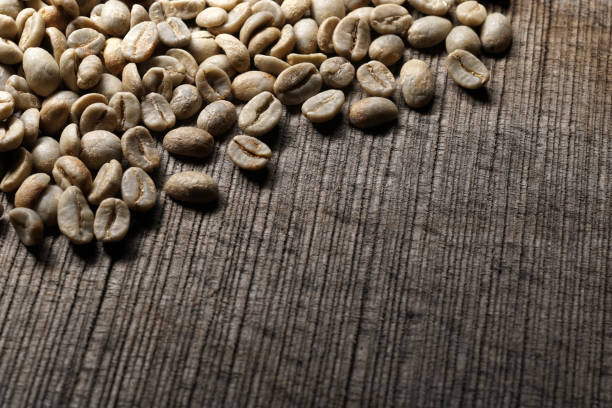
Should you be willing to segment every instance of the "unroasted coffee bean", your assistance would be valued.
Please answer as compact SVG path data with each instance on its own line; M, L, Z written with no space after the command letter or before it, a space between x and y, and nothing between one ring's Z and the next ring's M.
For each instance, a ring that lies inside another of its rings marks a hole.
M127 33L130 28L130 10L123 2L116 0L109 0L103 4L100 10L99 17L96 18L97 13L92 10L92 19L107 33L112 36L123 37Z
M5 121L8 117L12 115L15 107L15 102L13 98L10 93L4 91L0 91L0 121Z
M397 106L393 102L388 99L380 97L369 97L359 100L350 107L349 116L350 121L353 126L363 129L378 126L395 120L399 113Z
M508 19L503 15L499 13L492 13L487 16L481 28L480 37L484 51L488 53L498 54L506 51L510 46L512 42L512 28Z
M322 63L327 59L326 55L322 53L300 54L291 53L286 57L287 61L290 65L295 65L306 62L311 63L316 67L319 68Z
M239 127L246 133L253 136L260 136L269 132L277 125L281 118L283 109L281 102L271 93L266 91L259 94L252 99L245 105L240 113L238 120Z
M330 54L334 52L333 45L333 33L340 20L340 18L336 16L330 16L320 23L319 28L317 32L317 44L320 50L326 54Z
M61 232L73 243L79 245L90 243L93 239L93 229L94 215L87 202L81 190L75 186L70 186L60 195L58 203L58 226Z
M115 198L108 198L101 202L96 212L93 227L94 233L97 240L106 243L120 241L126 236L130 226L131 216L129 208L122 200Z
M189 44L191 33L186 24L180 19L176 17L168 17L165 21L158 23L157 27L160 41L168 47L183 47Z
M334 88L343 88L351 84L355 76L355 68L348 60L342 57L333 57L326 60L321 64L320 71L322 78L327 86Z
M240 5L239 3L238 5L238 0L207 0L206 3L208 7L218 7L222 8L227 11L229 11ZM243 4L245 3L240 3Z
M400 81L402 94L407 105L413 108L420 108L425 106L430 103L433 98L435 90L435 80L427 64L420 60L414 59L405 63L401 70Z
M142 64L141 66L143 70L148 70L152 68L162 68L166 70L171 80L173 86L177 86L182 83L186 76L186 69L184 65L177 59L168 55L160 55L152 58L148 61Z
M285 16L288 23L293 24L297 22L311 7L311 0L286 0L281 3L281 8Z
M78 127L74 122L65 127L61 134L59 142L60 154L64 156L68 155L78 157L80 154L80 135Z
M150 17L147 10L143 6L139 4L133 4L130 13L130 28L131 28L140 23L146 21L150 21Z
M92 89L93 92L103 94L107 99L111 99L113 95L119 92L123 92L122 84L121 80L113 75L107 73L103 73L101 77L100 81L96 87Z
M489 71L486 67L477 57L465 50L457 49L447 57L447 70L452 79L459 85L467 89L478 89L488 82L490 75Z
M199 67L206 66L214 66L223 70L230 79L236 75L236 71L231 65L226 55L222 54L218 54L210 57L205 60Z
M147 172L151 172L158 168L160 163L160 156L156 148L155 142L147 129L141 126L136 126L126 131L121 138L121 147L124 156L131 166L142 168Z
M270 74L276 76L278 76L282 71L290 66L287 62L272 56L262 55L259 54L254 56L254 64L259 70Z
M101 33L103 31L102 28L97 25L91 18L83 16L79 16L67 24L65 32L67 37L75 31L79 29L86 28L90 28L96 31Z
M97 93L89 93L80 97L71 105L70 110L70 117L73 122L78 123L80 120L82 114L88 106L97 103L108 104L108 99L104 95Z
M301 103L318 92L322 85L322 78L317 69L312 63L301 63L292 66L281 73L277 78L274 85L274 92L281 102L286 105L296 105Z
M38 244L42 241L44 226L40 217L34 210L27 208L15 208L9 212L9 219L22 243L27 246L33 246Z
M362 88L370 95L376 96L389 97L395 91L395 80L393 75L385 65L378 61L371 61L362 65L357 71L357 78Z
M172 175L167 181L164 187L164 191L172 198L177 201L193 204L204 204L218 200L219 194L217 183L211 177L204 173L192 171L187 171Z
M269 12L274 18L272 22L272 26L278 28L282 28L285 23L285 16L280 6L277 2L270 0L259 0L250 6L253 14L263 11Z
M38 109L34 108L31 108L22 113L20 118L24 125L24 129L23 144L28 147L32 146L38 137L39 132L40 118L40 113Z
M214 36L210 33L206 31L193 31L191 37L190 42L187 48L187 50L195 59L198 64L202 63L208 57L218 54L219 48L214 39ZM248 4L242 3L243 4L248 7Z
M431 15L441 16L446 14L454 3L454 0L408 0L408 3L417 10L424 14Z
M84 134L81 140L81 147L80 158L87 167L93 170L98 170L104 164L114 159L119 161L122 157L121 141L117 136L110 132L105 130L95 130Z
M116 196L120 191L123 172L121 165L117 160L112 160L109 162L104 164L99 170L93 183L91 191L88 196L88 201L94 205L99 205L104 199Z
M171 17L176 17L185 20L194 19L205 7L207 3L203 0L160 0L155 2L161 5L161 7L166 18ZM155 15L154 7L155 6L151 5L150 13Z
M41 137L36 140L31 151L34 171L51 174L56 160L61 156L59 143L53 138L44 136L46 137Z
M43 192L49 184L51 180L48 174L42 173L36 173L27 177L23 182L16 192L14 200L15 207L20 207L33 208Z
M114 110L117 116L117 129L121 131L125 131L134 127L140 122L141 114L141 109L139 100L135 95L129 92L119 92L112 97L109 103L109 107Z
M204 10L197 15L196 20L196 24L201 27L207 28L212 27L217 27L223 25L227 21L228 17L227 11L222 8L218 7L209 7Z
M13 116L9 121L4 123L0 124L0 152L12 151L18 148L21 144L23 140L25 129L23 122L19 119Z
M452 28L452 23L448 20L444 18L435 16L427 16L416 20L414 22L408 31L407 38L408 42L415 48L427 48L432 47L444 41L446 37Z
M356 62L361 60L366 56L370 42L370 30L368 22L355 16L346 16L339 22L334 31L333 36L333 46L336 53L341 56Z
M173 48L166 51L166 56L173 58L181 65L183 65L184 69L184 77L182 81L184 80L187 84L191 84L195 83L195 78L197 71L199 67L194 57L189 53L183 49ZM170 70L174 82L175 75ZM174 86L180 85L180 83L173 83ZM168 67L164 66L167 71ZM160 61L159 57L156 61ZM178 78L178 74L176 77Z
M21 184L31 173L33 165L31 155L25 148L21 147L19 149L9 154L8 161L4 175L0 184L0 191L7 193L17 190Z
M214 138L206 131L196 127L185 126L174 129L167 133L163 140L163 147L172 154L197 158L206 158L211 154L214 148Z
M141 106L142 116L143 122L147 128L153 131L162 131L170 128L174 126L176 122L176 117L169 103L162 95L155 93L147 94L142 101Z
M167 71L164 68L156 67L148 70L142 78L142 82L145 95L154 92L160 94L169 101L172 97L172 81Z
M261 11L253 14L245 21L240 30L239 39L243 44L248 45L250 40L254 33L267 27L271 25L274 20L274 16L270 13L265 11Z
M32 108L40 109L40 102L37 96L32 93L25 78L17 75L12 75L6 80L5 89L13 98L16 109L25 110Z
M23 68L26 80L30 88L37 94L41 96L47 96L54 92L59 87L61 80L59 67L52 55L42 48L34 47L26 50L23 57Z
M18 28L16 23L14 19L9 16L5 15L0 15L0 37L5 38L11 39L15 37L18 32Z
M404 35L411 26L413 21L412 17L404 7L396 4L381 4L373 9L371 14L370 23L373 30L380 34L389 34Z
M85 57L81 63L78 68L77 77L77 86L81 89L89 89L95 87L99 82L101 78L104 68L102 62L98 56L94 55L90 55Z
M248 46L248 50L250 57L263 52L278 41L280 39L281 33L279 29L275 27L268 27L255 34L249 42Z
M477 27L481 25L485 20L487 16L487 12L485 7L481 4L476 1L470 0L471 1L466 1L458 5L456 9L456 15L459 21L463 24L467 26L473 27Z
M311 9L311 14L318 24L320 24L328 18L331 17L343 18L345 15L345 6L343 0L312 0Z
M404 49L404 44L402 40L399 36L392 34L386 34L388 35L383 35L372 41L368 52L371 59L379 61L385 65L388 66L392 65L402 58Z
M320 93L306 100L302 106L301 111L311 122L318 123L326 122L334 118L340 111L345 101L345 97L343 91L331 89Z
M450 32L446 38L445 43L447 52L450 54L457 49L463 49L475 55L480 55L481 43L478 35L472 28L465 26L455 26Z
M23 59L23 53L19 46L12 41L0 37L0 63L9 65L21 63Z
M296 39L294 31L291 25L288 24L283 27L281 31L281 35L278 41L270 50L270 55L280 59L284 59L286 55L292 51L295 45Z
M67 91L58 91L43 101L40 113L40 128L45 134L55 136L59 134L65 125L69 118L72 106L78 99L78 94L72 91L65 90Z
M46 227L53 227L57 226L57 209L59 198L63 191L58 185L48 185L40 195L33 208L40 217Z
M138 71L137 65L134 63L128 63L124 68L122 72L122 87L125 92L129 92L133 94L138 98L141 98L144 94L144 88L141 77Z
M11 17L12 18L16 18L19 13L23 7L20 1L16 0L3 0L0 4L0 13Z
M196 85L205 100L210 103L217 100L226 99L231 93L231 83L227 74L220 68L216 66L205 63L200 66L196 75Z
M66 37L63 32L54 27L50 27L45 30L45 37L43 40L44 43L48 43L50 50L56 61L58 65L62 54L68 49L67 41Z
M60 10L61 13L72 19L77 17L80 11L79 9L79 5L76 0L50 0L51 4Z
M111 106L101 103L95 103L88 106L83 112L80 118L79 127L81 132L85 134L94 130L104 130L110 132L114 131L117 127L118 123L118 117L116 111Z
M45 32L45 22L39 13L36 12L26 19L20 36L19 43L19 47L24 51L32 47L39 47L43 39Z
M264 72L258 71L248 71L235 77L232 83L231 88L233 96L238 100L246 102L250 100L258 94L265 91L272 92L274 83L276 78L273 76Z
M159 41L159 35L156 23L151 21L146 21L138 24L131 28L127 34L123 39L122 44L122 53L125 59L131 62L139 63L145 61L151 57Z
M174 91L170 103L171 108L177 119L181 120L188 119L195 115L201 108L203 102L201 94L195 86L187 84L179 85Z
M232 103L228 101L220 100L207 105L200 113L197 120L197 126L202 129L207 131L215 138L219 137L231 129L234 125L237 119L236 108Z
M246 20L251 14L250 4L247 2L244 3L241 3L232 8L229 12L227 21L223 25L209 28L210 32L216 35L223 33L234 34L238 32Z
M102 53L105 43L105 36L91 28L81 28L71 33L67 39L67 44L70 48L74 48L78 57L80 58L84 58L89 55L96 55Z
M128 206L130 210L140 212L147 211L153 207L157 199L157 190L153 181L143 169L135 167L131 167L125 171L122 178L121 189L122 199Z
M244 72L248 70L250 66L250 55L245 45L236 38L228 34L219 34L215 39L216 43L224 52L227 56L232 66L239 72Z
M234 137L228 146L227 151L227 155L235 165L244 170L252 171L261 170L267 165L272 154L271 149L264 143L254 137L243 135L239 135Z
M77 92L81 91L77 84L77 78L79 57L77 55L75 49L68 49L63 52L60 58L59 64L60 74L61 78L66 86L73 91Z
M52 173L54 180L61 188L66 189L72 185L79 187L79 189L87 194L91 190L92 184L92 174L82 161L75 157L71 156L63 156L56 160Z
M116 75L120 75L127 62L123 55L121 50L122 44L122 40L118 38L110 38L106 41L103 53L103 58L105 66L111 74Z
M313 53L317 51L317 39L318 25L314 19L307 18L299 21L293 26L296 39L295 49L298 53L305 54Z

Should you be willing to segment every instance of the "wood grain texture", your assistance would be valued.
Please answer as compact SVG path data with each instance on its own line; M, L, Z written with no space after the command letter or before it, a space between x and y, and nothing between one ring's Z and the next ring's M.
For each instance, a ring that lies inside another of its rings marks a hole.
M493 76L485 92L467 94L446 77L443 52L425 54L409 49L405 57L423 57L437 74L436 97L431 108L419 113L402 107L397 125L372 134L350 129L345 116L330 125L314 127L294 109L287 113L277 131L266 139L275 152L267 173L253 176L237 170L224 154L228 139L223 139L213 157L202 165L164 157L157 185L178 170L202 169L218 180L223 197L216 208L185 208L163 197L151 213L138 216L124 245L75 247L58 235L48 237L41 248L29 251L21 245L5 217L0 222L0 406L132 407L130 406L275 407L301 406L454 407L603 407L612 405L612 285L611 254L612 214L610 179L612 168L612 4L605 0L513 0L509 4L489 2L487 8L504 12L512 19L515 41L508 56L484 59ZM352 103L362 95L356 88L347 100Z

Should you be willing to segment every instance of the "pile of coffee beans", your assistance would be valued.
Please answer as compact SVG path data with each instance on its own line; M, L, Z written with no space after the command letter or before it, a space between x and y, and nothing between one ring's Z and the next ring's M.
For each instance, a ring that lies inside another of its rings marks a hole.
M448 74L461 88L479 89L491 76L479 53L498 54L505 52L512 43L512 28L505 15L487 12L477 1L441 0L395 0L162 0L142 2L83 0L0 0L0 191L14 195L14 208L7 214L21 241L28 246L40 244L46 228L57 228L75 244L122 241L129 229L132 212L145 212L156 206L158 190L150 174L160 167L159 138L164 149L174 156L207 159L215 148L215 139L231 131L236 123L242 133L233 137L226 148L227 156L238 168L253 172L265 168L274 152L260 139L277 126L287 105L301 105L301 113L314 124L329 121L340 113L345 102L344 89L356 80L368 97L351 104L348 121L357 128L369 128L395 121L399 108L390 98L399 86L407 107L421 108L430 104L435 93L435 78L426 62L416 59L404 62L397 80L390 68L401 62L406 45L420 50L446 44ZM189 171L171 175L163 188L167 195L178 202L201 204L217 201L219 194L217 183L205 173Z

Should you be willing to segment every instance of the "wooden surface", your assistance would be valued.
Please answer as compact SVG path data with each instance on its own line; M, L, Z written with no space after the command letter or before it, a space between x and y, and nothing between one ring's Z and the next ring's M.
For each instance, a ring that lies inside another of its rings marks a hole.
M316 130L294 110L283 119L278 131L267 139L275 153L268 172L254 176L239 172L224 155L227 137L204 166L165 157L157 181L180 169L204 169L218 180L223 197L216 208L185 208L163 197L153 212L135 218L135 225L124 245L76 248L56 234L47 238L42 248L29 251L20 245L5 216L0 222L0 406L110 406L285 407L293 406L504 407L603 407L612 405L612 278L610 249L612 228L610 176L612 169L612 4L607 0L514 0L510 4L488 3L488 9L506 12L513 21L514 43L508 56L485 60L493 74L486 91L469 95L445 77L444 53L406 53L426 59L438 74L435 104L422 113L402 108L397 126L368 134L348 128L345 117ZM360 97L356 88L349 101Z

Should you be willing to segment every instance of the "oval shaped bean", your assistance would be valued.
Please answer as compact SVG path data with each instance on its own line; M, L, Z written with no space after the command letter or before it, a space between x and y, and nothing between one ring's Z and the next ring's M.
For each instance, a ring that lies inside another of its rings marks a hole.
M306 100L302 106L301 110L305 117L307 117L312 123L321 123L326 122L334 118L340 111L345 101L345 97L343 91L331 89L320 93Z
M129 208L122 200L115 198L108 198L101 202L96 212L94 220L93 229L95 236L98 241L106 243L113 242L119 242L126 236L130 226L131 216Z
M279 123L283 110L281 102L270 92L264 91L253 98L245 105L240 113L238 120L239 127L247 134L255 136L260 136L269 132Z
M389 97L395 91L395 80L393 75L385 65L378 61L374 60L362 65L357 71L357 78L361 86L369 95L376 96Z
M42 242L44 226L40 217L34 210L27 208L15 208L9 212L9 219L22 243L27 246L34 246Z
M93 239L93 229L94 215L89 206L83 194L79 188L75 186L70 186L60 195L58 203L58 226L61 232L73 243L79 245L90 243Z
M160 163L160 156L156 148L155 142L148 130L144 127L140 126L136 126L126 131L121 138L121 147L124 156L131 166L141 168L147 172L151 172L158 168Z
M150 209L155 205L157 198L157 190L153 181L143 169L136 167L131 167L125 171L122 178L121 189L122 199L128 206L130 210L140 212L148 211Z
M264 143L254 137L243 135L239 135L234 137L228 146L227 151L227 155L235 165L244 170L251 171L261 170L267 165L272 154L271 149Z
M499 13L492 13L487 16L481 28L480 37L484 51L488 53L497 54L505 52L510 46L512 42L512 28L508 19L503 15Z
M163 140L163 147L172 154L197 158L206 158L211 154L214 148L214 138L206 131L196 127L185 126L174 129L167 133Z
M104 199L116 196L120 190L123 172L121 165L118 161L113 159L109 162L104 164L99 170L93 182L92 189L88 196L88 201L94 205L99 205Z
M54 92L59 86L61 81L59 66L51 54L41 48L33 47L26 50L23 57L23 68L26 80L30 88L37 94L41 96L48 96Z
M278 76L274 84L274 92L282 103L288 105L296 105L301 103L318 92L322 85L322 78L317 69L312 63L300 63L285 70Z
M450 54L457 49L463 49L475 55L480 55L481 43L478 35L472 28L465 26L455 26L450 32L446 38L445 43L447 52Z
M456 50L448 56L446 64L448 73L455 82L462 87L473 90L480 88L487 83L490 78L489 70L486 67L477 57L465 50L458 49Z
M448 20L444 18L435 16L428 16L416 20L408 30L407 39L410 44L415 48L427 48L432 47L444 41L446 37L452 28L452 23Z
M165 184L164 191L172 198L177 201L194 204L205 204L217 200L219 196L218 185L211 177L204 173L192 171L187 171L172 175Z
M264 72L258 71L248 71L235 77L231 85L232 95L237 99L244 102L248 101L258 94L265 91L272 92L276 78L273 76Z
M380 97L369 97L359 100L350 107L349 116L350 121L353 126L363 129L378 126L395 120L399 113L397 106L393 102L388 99Z
M236 108L230 101L219 100L207 105L200 113L197 120L197 126L202 129L207 131L214 137L219 137L231 129L234 125L237 119Z
M400 74L400 81L402 89L402 94L407 105L413 108L421 108L430 103L433 98L435 90L435 80L427 64L420 60L414 59L405 63Z
M75 157L71 156L63 156L58 159L55 162L52 174L55 181L64 190L71 186L76 186L86 194L91 190L92 184L92 174L82 161Z

